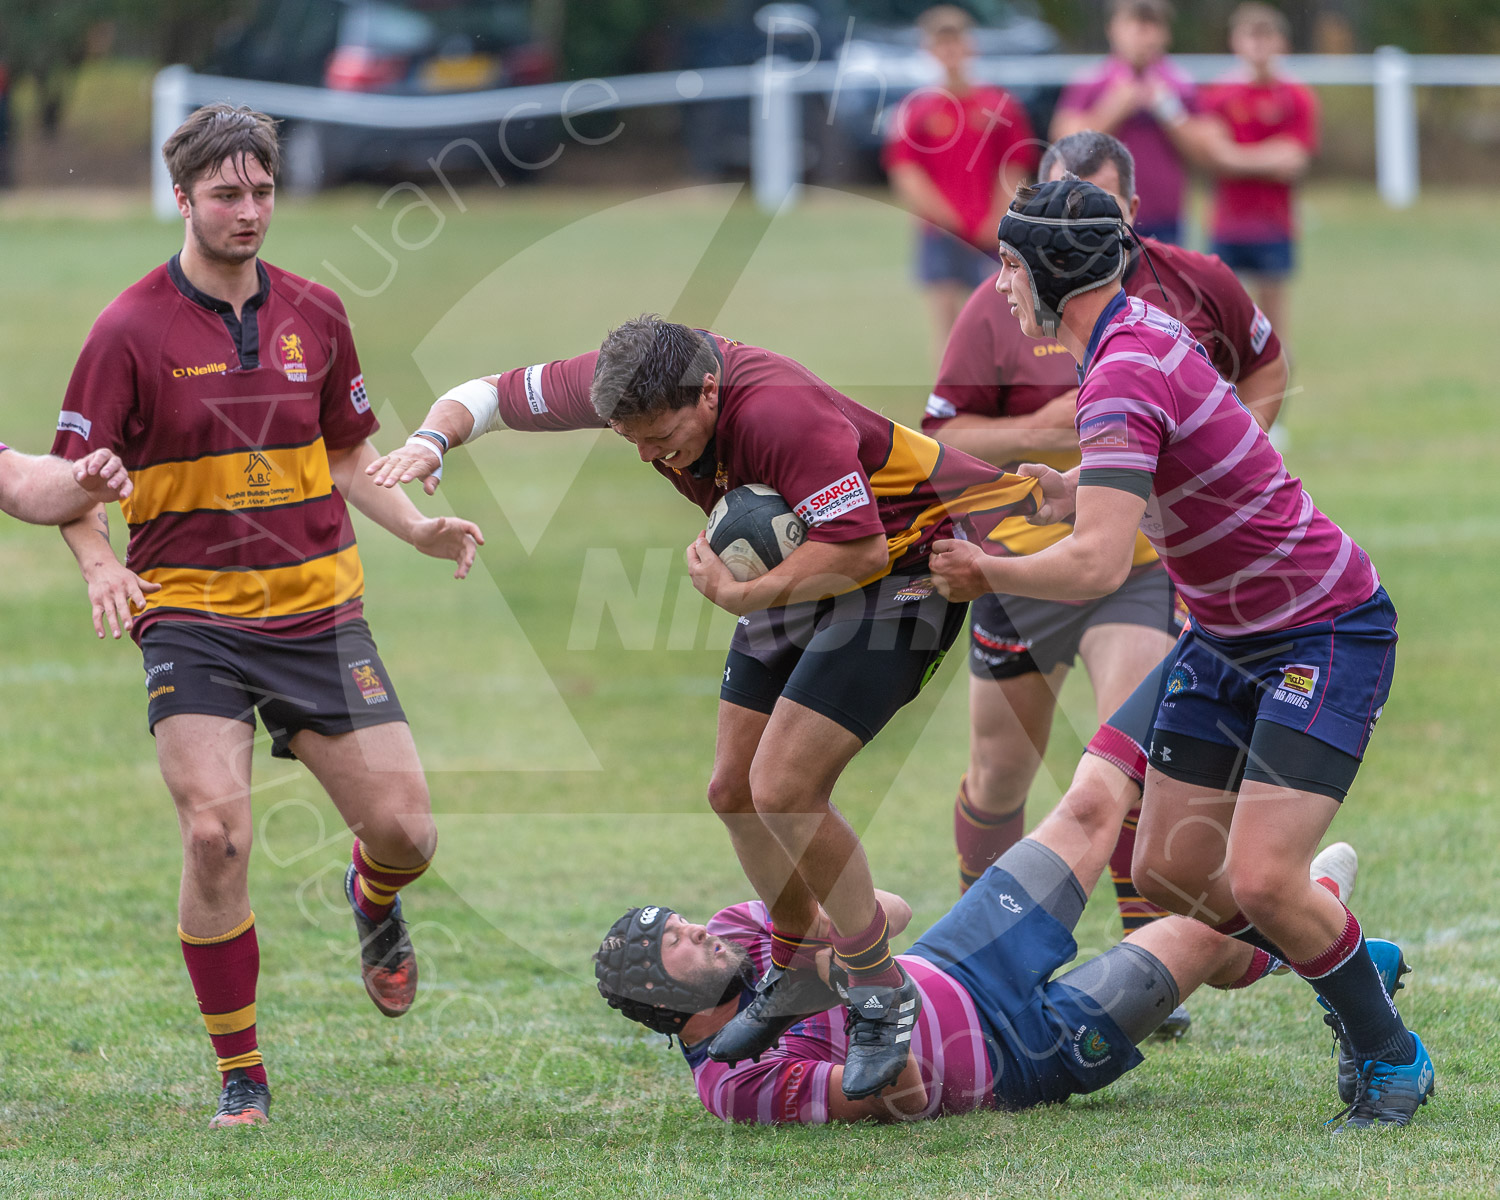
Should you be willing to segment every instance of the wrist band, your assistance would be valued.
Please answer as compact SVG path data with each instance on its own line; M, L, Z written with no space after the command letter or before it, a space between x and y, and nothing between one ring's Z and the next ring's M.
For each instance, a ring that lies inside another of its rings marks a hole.
M426 438L436 441L445 455L451 447L448 437L440 431L427 428L420 428L412 435Z
M443 467L443 453L437 444L429 438L413 433L407 440L405 445L410 446L414 445L432 451L437 457L437 466L430 477L441 482Z

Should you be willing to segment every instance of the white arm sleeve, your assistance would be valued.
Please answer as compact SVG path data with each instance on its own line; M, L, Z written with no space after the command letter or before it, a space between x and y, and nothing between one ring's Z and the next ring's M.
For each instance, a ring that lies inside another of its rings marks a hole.
M468 409L473 418L473 428L465 442L471 442L481 435L506 428L499 412L497 387L482 378L476 378L461 384L444 393L439 399L456 402Z

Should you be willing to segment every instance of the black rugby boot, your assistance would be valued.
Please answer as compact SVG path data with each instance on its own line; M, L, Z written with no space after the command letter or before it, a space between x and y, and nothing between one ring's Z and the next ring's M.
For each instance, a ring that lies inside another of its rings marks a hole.
M746 1058L758 1060L761 1054L774 1047L785 1032L797 1022L838 1005L841 997L819 978L815 969L783 969L773 965L757 983L754 998L714 1036L707 1049L708 1056L715 1061L732 1065Z
M904 1068L911 1049L911 1040L921 1008L921 996L915 981L897 964L902 976L901 986L857 986L847 990L849 1043L842 1081L842 1089L847 1099L856 1100L875 1095L895 1082Z

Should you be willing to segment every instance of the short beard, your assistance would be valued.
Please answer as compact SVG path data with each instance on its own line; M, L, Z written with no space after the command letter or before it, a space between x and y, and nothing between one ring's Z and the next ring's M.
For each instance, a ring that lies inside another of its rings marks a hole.
M723 1002L720 998L730 991L735 984L748 985L753 979L748 951L740 944L730 941L724 941L725 961L706 970L698 978L688 981L689 985L699 990L703 998L702 1008L712 1008Z
M223 264L237 266L258 257L261 242L257 242L254 247L247 252L243 252L237 247L231 246L227 251L221 251L210 246L194 225L192 229L194 241L201 256L208 260Z

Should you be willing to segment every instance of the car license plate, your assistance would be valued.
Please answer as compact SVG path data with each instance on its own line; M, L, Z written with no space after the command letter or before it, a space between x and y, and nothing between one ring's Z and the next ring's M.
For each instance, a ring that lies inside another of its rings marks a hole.
M454 91L477 90L498 85L501 73L501 64L495 57L482 55L436 57L429 61L421 71L421 83L427 91Z

